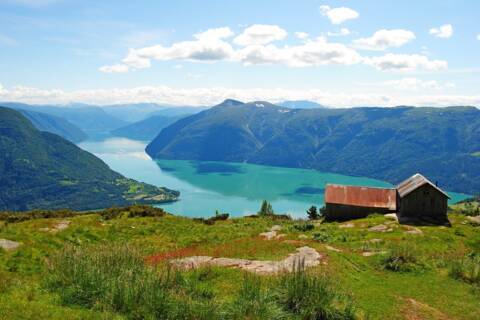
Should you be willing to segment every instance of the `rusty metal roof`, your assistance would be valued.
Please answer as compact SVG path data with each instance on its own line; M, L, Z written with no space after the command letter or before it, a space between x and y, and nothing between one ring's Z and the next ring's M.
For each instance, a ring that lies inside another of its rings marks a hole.
M416 174L397 185L397 187L396 187L400 197L403 197L407 195L426 184L430 185L431 186L443 194L448 198L450 199L449 195L442 190L422 175L418 173Z
M390 210L396 210L396 190L391 188L377 188L357 186L338 185L332 184L327 184L325 192L325 203L340 204L372 208L387 208Z

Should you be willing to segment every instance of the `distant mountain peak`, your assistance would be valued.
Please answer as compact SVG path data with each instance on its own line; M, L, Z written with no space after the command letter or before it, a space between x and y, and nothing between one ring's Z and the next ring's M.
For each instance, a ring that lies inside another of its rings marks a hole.
M221 106L233 106L246 104L242 102L237 100L231 99L227 99L225 100L220 104L218 105Z
M290 101L284 101L278 104L280 105L280 106L292 109L314 109L325 108L327 107L323 105L312 101L306 100L294 100Z

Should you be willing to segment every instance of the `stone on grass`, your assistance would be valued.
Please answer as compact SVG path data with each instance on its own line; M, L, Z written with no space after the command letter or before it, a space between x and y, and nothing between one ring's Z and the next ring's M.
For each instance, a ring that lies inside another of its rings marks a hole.
M388 219L394 220L398 222L398 217L396 213L388 213L390 214L385 214L384 217Z
M366 251L362 253L362 256L367 257L369 257L382 254L386 254L386 251Z
M369 228L368 230L374 232L389 232L393 231L392 229L387 226L383 224L381 224Z
M330 251L338 252L342 252L342 250L328 245L325 245L325 248Z
M407 231L405 231L406 234L421 235L423 235L423 233L421 229L414 227L409 226L408 228L407 226Z
M21 243L5 239L0 239L0 248L2 248L5 250L14 250L18 248L21 244Z
M204 266L217 266L238 268L243 270L260 274L271 274L281 272L291 272L301 265L304 267L311 267L319 265L322 257L314 248L306 247L297 248L295 253L293 253L283 260L279 261L272 261L268 260L264 261L260 260L252 260L229 258L215 258L207 256L196 256L179 259L170 260L171 265L184 270L188 270Z
M275 225L271 227L270 231L279 231L283 228L279 225Z
M339 227L342 228L353 228L356 226L352 223L343 223L342 225L341 223Z
M478 216L467 216L467 219L471 224L480 225L480 215Z
M276 238L277 236L277 232L275 231L270 231L261 233L260 234L259 236L266 239L267 240L271 240Z

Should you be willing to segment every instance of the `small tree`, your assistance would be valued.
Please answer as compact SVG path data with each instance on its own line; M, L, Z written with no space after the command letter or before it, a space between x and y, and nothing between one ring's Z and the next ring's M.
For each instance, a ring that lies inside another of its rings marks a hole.
M262 203L260 210L257 214L260 216L265 216L274 215L274 212L271 204L265 200Z
M316 206L311 206L307 211L307 213L309 220L316 220L320 217L318 213L317 208Z

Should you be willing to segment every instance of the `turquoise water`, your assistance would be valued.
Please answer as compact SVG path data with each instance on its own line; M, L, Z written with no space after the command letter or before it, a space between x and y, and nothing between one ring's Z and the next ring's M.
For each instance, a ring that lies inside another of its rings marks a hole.
M323 206L323 194L326 183L333 183L353 185L363 185L377 187L390 187L389 183L373 179L320 172L315 170L275 167L241 163L187 161L188 160L152 160L144 151L146 143L122 138L112 138L101 141L90 141L79 144L81 148L93 153L102 159L114 170L121 173L127 177L159 186L164 186L181 192L180 201L160 206L174 214L195 217L205 217L212 216L216 210L229 213L233 216L252 214L258 211L263 199L270 201L276 213L286 213L296 217L304 217L306 209L312 205ZM450 193L453 201L458 201L468 196L456 193Z

